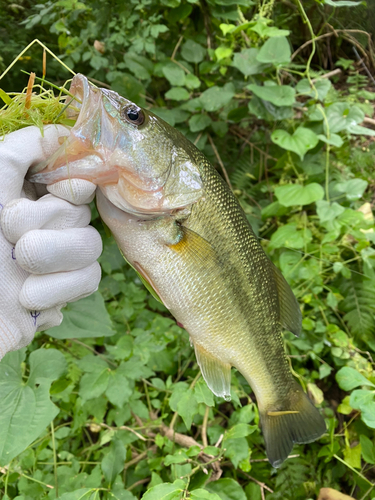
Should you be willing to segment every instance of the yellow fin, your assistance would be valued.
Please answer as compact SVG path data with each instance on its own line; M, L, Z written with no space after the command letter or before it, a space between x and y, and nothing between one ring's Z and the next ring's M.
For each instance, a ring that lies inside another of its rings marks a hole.
M280 312L280 320L282 327L289 331L291 331L294 335L299 336L301 331L302 315L297 301L289 285L280 271L276 266L272 264L278 293Z
M179 254L183 255L188 255L198 262L207 265L208 261L217 260L217 253L209 242L197 233L186 227L181 225L182 238L176 243L167 245L170 249Z
M207 384L210 389L216 396L221 397L228 401L231 399L230 393L231 373L231 365L223 362L213 356L202 347L197 344L194 344L197 361L202 373L202 375Z

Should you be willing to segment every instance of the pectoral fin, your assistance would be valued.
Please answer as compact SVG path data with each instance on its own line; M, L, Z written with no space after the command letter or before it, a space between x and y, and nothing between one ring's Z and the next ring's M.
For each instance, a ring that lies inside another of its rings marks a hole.
M217 396L223 398L228 401L231 399L230 393L231 371L231 365L223 362L211 355L203 348L197 344L194 344L197 361L202 373L203 377L211 391Z
M294 335L299 336L301 329L302 315L297 301L289 285L280 271L273 263L272 266L274 273L278 294L280 310L280 320L282 327L289 331L291 331Z
M218 261L218 256L211 244L197 233L186 227L180 225L180 232L182 236L177 243L168 244L169 248L180 255L191 259L200 264L211 265Z

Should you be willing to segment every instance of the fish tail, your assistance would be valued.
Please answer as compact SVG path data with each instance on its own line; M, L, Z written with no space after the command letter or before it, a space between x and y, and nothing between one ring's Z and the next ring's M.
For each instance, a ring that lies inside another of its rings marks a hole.
M317 409L303 391L299 384L295 383L286 397L284 401L278 402L276 406L261 410L261 421L265 442L267 455L269 460L273 467L280 467L291 451L294 443L308 443L313 441L320 437L326 430L326 426L324 420Z

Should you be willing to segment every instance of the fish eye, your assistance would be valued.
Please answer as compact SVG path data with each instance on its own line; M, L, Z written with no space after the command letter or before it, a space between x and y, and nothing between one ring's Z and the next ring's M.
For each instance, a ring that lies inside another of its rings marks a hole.
M140 108L133 105L132 106L128 106L124 108L123 107L122 114L121 112L123 118L130 123L138 126L142 125L145 119L145 116L141 108Z

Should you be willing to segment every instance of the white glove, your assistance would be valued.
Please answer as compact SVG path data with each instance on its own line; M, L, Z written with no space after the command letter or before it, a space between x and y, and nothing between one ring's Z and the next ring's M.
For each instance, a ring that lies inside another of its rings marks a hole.
M0 359L9 351L18 349L31 342L36 331L41 331L60 324L62 320L61 308L68 302L75 301L92 293L98 288L101 272L97 259L102 251L102 243L99 233L89 225L91 216L90 209L86 204L93 199L96 186L89 181L74 179L59 182L49 187L50 193L35 201L30 200L35 187L23 179L29 167L47 158L60 146L59 138L68 134L68 130L61 126L49 126L44 129L44 138L37 127L29 127L7 135L0 145Z

